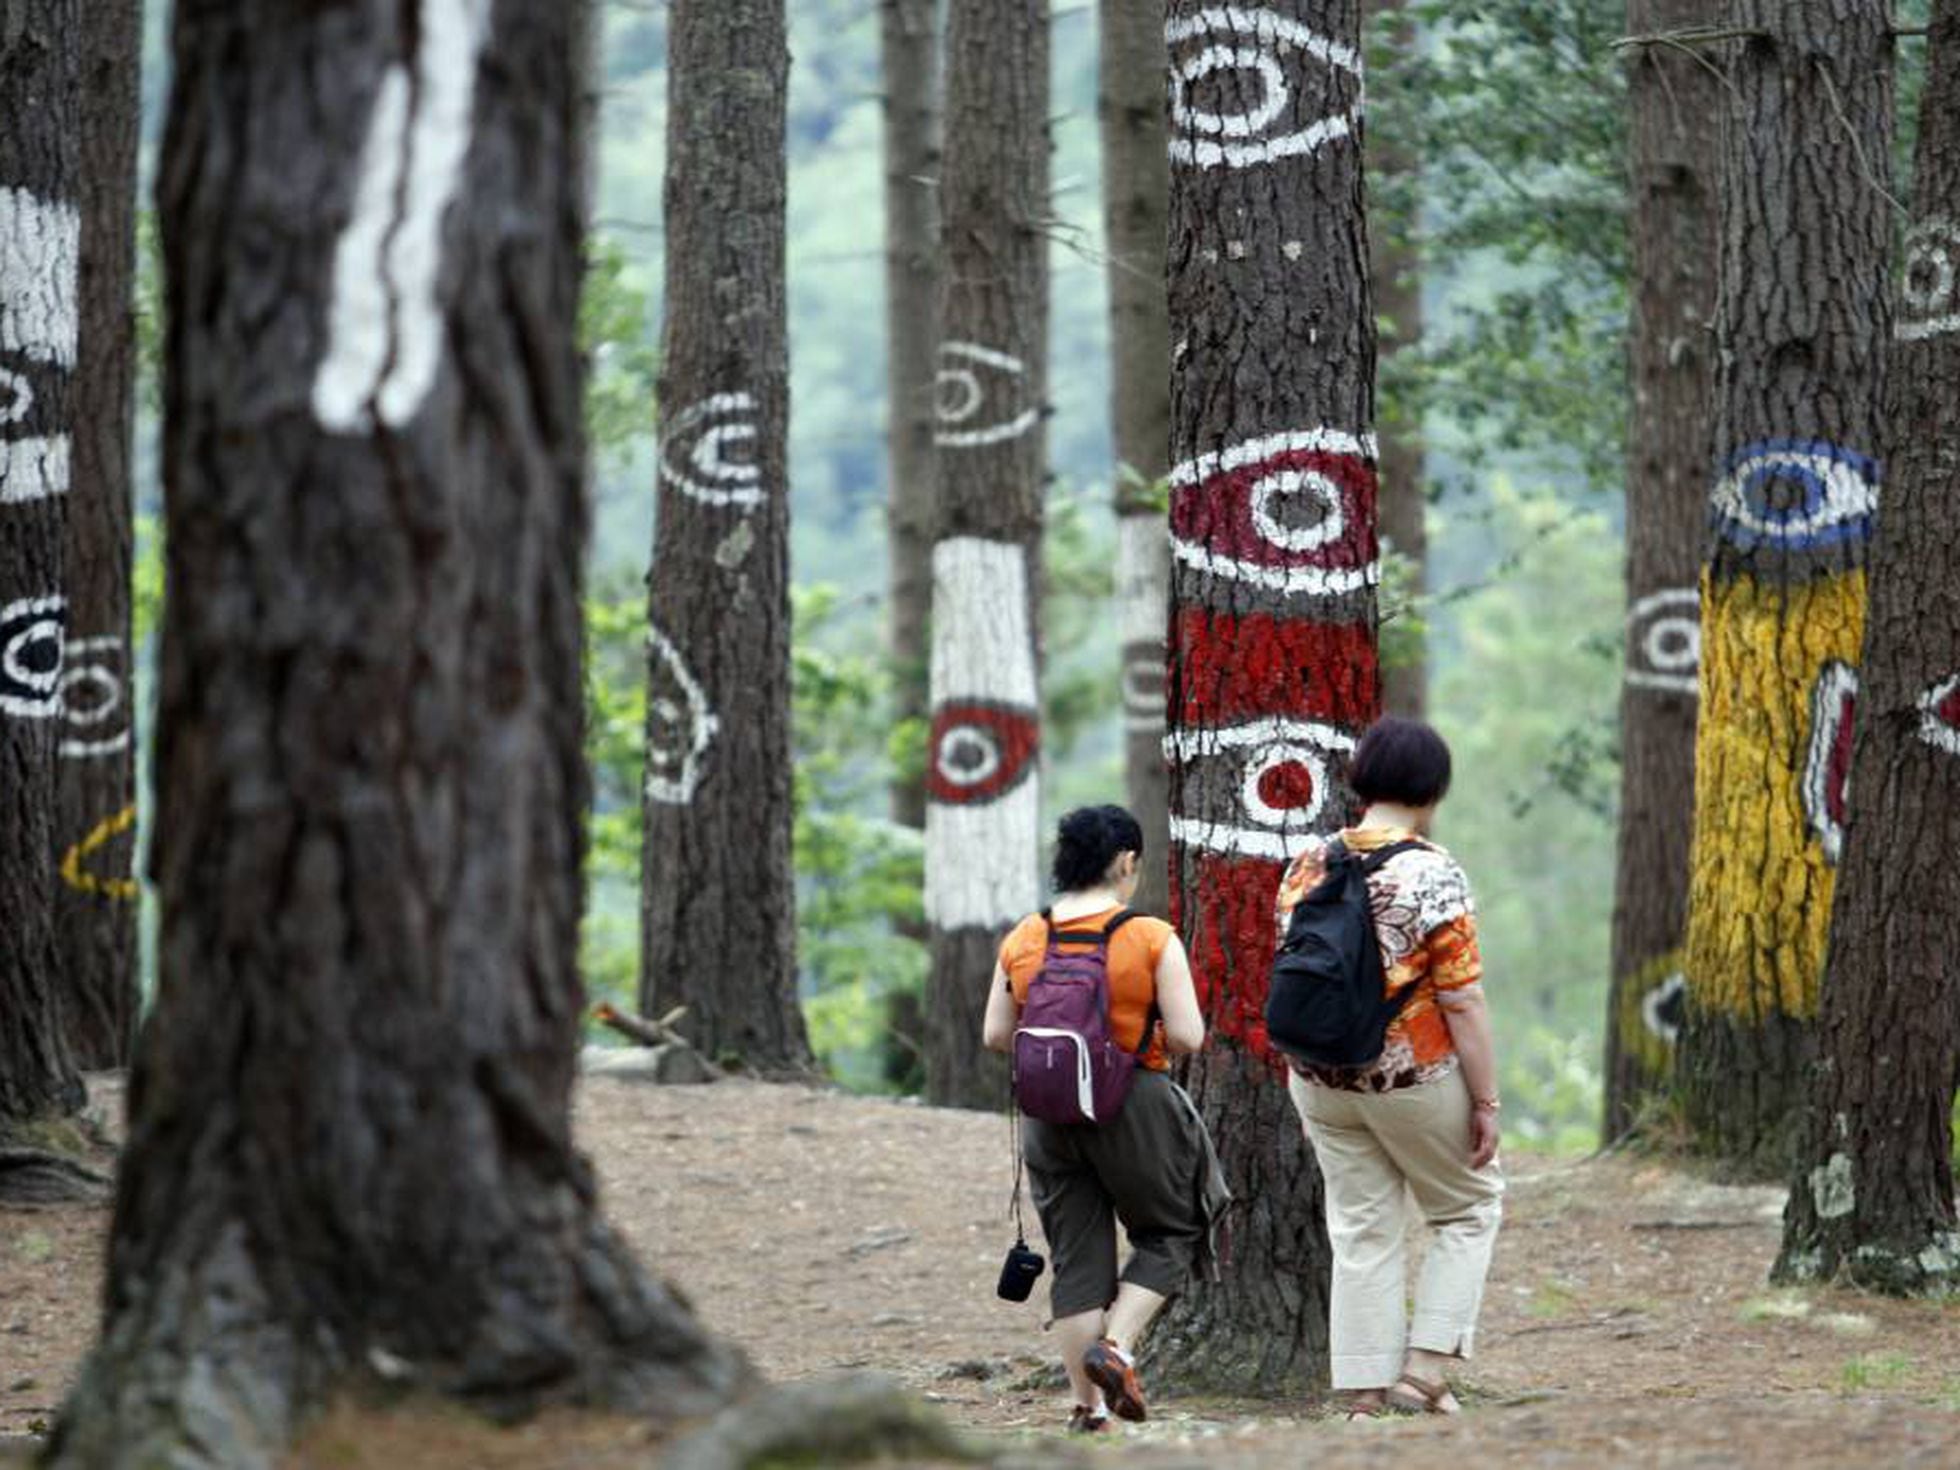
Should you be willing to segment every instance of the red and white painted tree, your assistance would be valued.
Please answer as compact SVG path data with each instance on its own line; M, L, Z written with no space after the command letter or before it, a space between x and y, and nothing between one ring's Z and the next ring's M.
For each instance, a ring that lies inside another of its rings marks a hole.
M1327 1255L1318 1178L1262 1023L1276 889L1285 861L1307 835L1338 825L1349 813L1339 778L1356 736L1378 714L1375 347L1359 148L1361 80L1359 0L1286 0L1261 8L1172 1L1168 23L1172 170L1169 287L1173 347L1172 600L1169 729L1174 918L1190 951L1212 1039L1187 1076L1242 1206L1224 1281L1179 1303L1157 1345L1162 1369L1182 1380L1264 1392L1296 1387L1325 1360Z

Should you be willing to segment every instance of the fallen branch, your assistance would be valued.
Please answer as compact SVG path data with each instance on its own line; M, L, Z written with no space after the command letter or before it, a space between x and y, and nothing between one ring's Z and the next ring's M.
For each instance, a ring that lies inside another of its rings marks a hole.
M658 1020L651 1020L621 1012L609 1003L602 1002L594 1010L594 1017L601 1023L642 1045L650 1047L675 1044L688 1045L687 1040L672 1028L686 1013L686 1006L676 1007Z
M66 1156L40 1149L21 1147L0 1147L0 1204L35 1206L70 1203L107 1204L113 1184L109 1177Z

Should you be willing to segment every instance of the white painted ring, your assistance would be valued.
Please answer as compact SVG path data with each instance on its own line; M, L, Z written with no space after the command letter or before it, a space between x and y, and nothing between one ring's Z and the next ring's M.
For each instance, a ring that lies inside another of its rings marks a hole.
M950 784L961 787L976 787L990 779L1001 769L1002 759L998 742L986 731L975 725L955 725L944 731L935 752L935 760L938 772ZM981 758L977 765L960 767L954 763L954 756L967 751L977 751Z
M1179 128L1212 136L1248 138L1257 134L1281 116L1292 96L1283 70L1275 56L1258 49L1212 45L1175 68L1171 78L1170 108L1173 121ZM1259 107L1242 113L1226 114L1196 110L1189 105L1187 88L1205 77L1224 71L1255 71L1261 78L1263 93Z
M1250 489L1250 511L1256 528L1264 539L1290 552L1308 552L1338 540L1346 528L1340 488L1329 476L1313 471L1286 469L1259 478ZM1297 527L1285 525L1273 512L1273 500L1305 492L1313 496L1327 512L1318 523Z
M1324 755L1311 746L1295 742L1279 742L1254 750L1247 759L1241 797L1244 811L1249 819L1265 827L1274 829L1312 823L1323 805L1327 776ZM1272 806L1259 794L1260 779L1277 765L1295 763L1306 766L1313 778L1314 797L1310 806L1283 809Z
M30 669L24 661L26 651L35 644L51 638L55 643L59 654L63 637L63 625L59 617L44 615L27 624L14 634L0 651L0 676L26 690L43 695L52 693L59 687L63 663L58 655L53 669L45 671Z

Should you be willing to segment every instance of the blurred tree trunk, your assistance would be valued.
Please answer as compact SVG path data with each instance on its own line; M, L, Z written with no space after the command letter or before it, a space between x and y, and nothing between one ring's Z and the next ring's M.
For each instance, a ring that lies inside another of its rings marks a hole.
M130 648L135 360L134 298L141 37L141 0L93 0L83 8L80 201L79 360L71 382L73 479L67 507L66 557L70 625L65 659L63 724L58 748L60 801L57 844L62 856L55 914L62 955L66 1029L78 1064L90 1069L126 1066L137 1011L133 656Z
M1409 92L1406 63L1416 52L1415 26L1404 0L1370 0L1370 64L1376 101L1370 108L1370 268L1377 321L1390 335L1381 352L1380 529L1385 544L1404 559L1408 578L1395 588L1404 598L1419 599L1427 587L1426 466L1420 403L1412 380L1423 334L1422 263L1420 245L1421 161L1415 150L1415 111L1424 99ZM1383 706L1388 713L1421 718L1427 707L1428 658L1419 612L1412 611L1401 625L1383 627Z
M1851 766L1849 828L1835 901L1817 1039L1820 1066L1809 1088L1777 1275L1784 1280L1848 1279L1862 1287L1898 1293L1950 1291L1960 1276L1960 1222L1956 1221L1951 1155L1953 1094L1960 1075L1960 1009L1951 946L1960 889L1960 633L1960 466L1954 448L1960 408L1960 101L1960 0L1939 0L1934 6L1896 335L1890 350L1884 432L1885 526L1872 551L1869 618L1860 670L1859 716Z
M658 510L651 582L641 1004L648 1015L686 1004L685 1032L707 1055L766 1070L806 1067L810 1053L795 988L787 460L788 398L785 236L787 46L783 0L675 0L669 25L665 320L661 359Z
M54 922L57 880L57 765L68 598L63 543L75 428L72 382L78 359L80 7L76 0L24 0L8 7L0 33L0 937L0 1128L78 1109L84 1098L65 1030L60 946Z
M618 1405L661 1419L700 1413L725 1399L744 1371L604 1225L568 1119L582 1001L576 966L587 779L581 743L581 570L588 523L577 321L581 226L575 7L423 3L364 11L188 5L175 11L173 98L157 188L166 255L165 469L168 573L157 747L161 986L137 1051L99 1341L70 1399L48 1457L60 1466L273 1465L303 1416L344 1383L391 1372L500 1416L558 1401Z
M1168 187L1164 101L1167 58L1160 9L1123 0L1102 0L1100 8L1100 115L1107 273L1110 300L1111 424L1116 471L1114 497L1119 533L1116 616L1122 630L1121 677L1125 723L1126 802L1143 829L1147 851L1134 907L1160 916L1168 915L1168 773L1163 750L1169 556L1162 488L1170 463L1170 346L1164 270Z
M1351 812L1341 779L1356 736L1378 715L1375 340L1363 198L1359 0L1293 0L1266 10L1233 10L1174 0L1169 11L1172 152L1169 298L1173 340L1172 603L1169 721L1174 916L1192 958L1210 1038L1186 1074L1239 1202L1223 1282L1194 1288L1173 1307L1156 1339L1154 1375L1222 1392L1298 1392L1323 1376L1327 1356L1327 1264L1320 1180L1262 1021L1282 865L1309 834L1336 828Z
M933 437L937 339L940 155L937 38L939 0L880 0L880 49L884 99L888 432L889 639L894 671L894 718L923 728L929 716L930 561L936 477ZM923 764L902 763L893 776L890 796L892 819L905 827L923 829L926 800Z
M1607 1011L1603 1137L1611 1143L1636 1125L1644 1107L1668 1091L1679 1024L1692 816L1699 624L1696 582L1706 521L1714 347L1712 331L1720 240L1719 189L1722 80L1707 58L1660 44L1628 51L1630 250L1629 430L1626 469L1626 671L1621 697L1622 779L1613 934L1612 984ZM1626 33L1652 35L1706 22L1706 0L1629 0Z
M980 1046L981 1020L998 942L1014 921L1037 906L1039 711L1036 638L1045 440L1050 130L1048 6L1044 0L950 0L947 31L946 150L942 192L944 247L937 399L940 501L934 523L930 734L928 747L925 905L932 952L927 988L927 1091L937 1103L989 1107L1002 1103L1006 1069Z
M1790 1163L1795 1127L1809 1091L1814 1018L1844 818L1856 673L1864 626L1866 555L1878 502L1875 444L1880 414L1890 224L1886 191L1894 131L1890 9L1878 0L1740 0L1727 19L1762 35L1728 45L1718 332L1712 544L1702 583L1700 694L1685 1018L1676 1061L1690 1124L1703 1148L1744 1171L1779 1177Z

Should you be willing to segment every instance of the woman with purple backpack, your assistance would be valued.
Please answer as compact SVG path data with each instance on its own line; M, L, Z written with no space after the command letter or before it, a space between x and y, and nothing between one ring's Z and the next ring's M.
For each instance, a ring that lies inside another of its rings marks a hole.
M1206 1034L1185 952L1172 926L1126 908L1137 888L1144 836L1134 816L1117 805L1072 810L1060 821L1053 867L1053 906L1022 921L1002 943L982 1027L984 1045L1024 1057L1029 1035L1063 1037L1070 1056L1087 1051L1078 1032L1021 1026L1032 988L1048 974L1092 975L1107 1011L1090 1026L1107 1050L1122 1049L1127 1095L1117 1092L1113 1112L1083 1061L1080 1107L1096 1121L1059 1122L1024 1116L1020 1136L1034 1203L1055 1265L1050 1304L1075 1402L1068 1428L1079 1433L1108 1429L1110 1413L1139 1422L1148 1414L1132 1355L1140 1334L1196 1267L1211 1265L1211 1225L1229 1198L1207 1133L1191 1101L1169 1077L1169 1056L1198 1051ZM1118 1277L1117 1221L1127 1232L1132 1254ZM1077 1083L1073 1065L1065 1070L1070 1097Z

